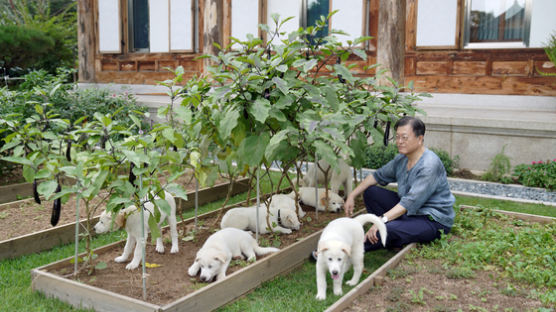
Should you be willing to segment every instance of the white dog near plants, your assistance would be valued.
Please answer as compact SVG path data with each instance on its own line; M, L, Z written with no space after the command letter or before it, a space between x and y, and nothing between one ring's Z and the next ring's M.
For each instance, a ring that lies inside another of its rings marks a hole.
M276 194L271 197L270 209L273 210L279 210L277 209L285 210L289 210L296 211L296 209L298 209L299 215L299 217L304 217L305 213L299 205L296 205L295 199L289 196L291 195L285 194Z
M127 233L127 238L123 253L121 256L115 258L114 261L120 263L126 261L130 255L134 247L133 258L131 262L125 266L127 270L132 270L138 267L142 258L142 247L140 243L142 238L141 221L141 216L140 212L134 204L120 211L115 217L113 231L124 227ZM178 235L176 225L176 205L174 197L169 193L165 191L165 199L171 208L169 217L161 208L160 210L161 216L158 225L159 229L163 221L167 219L169 225L172 242L172 247L170 253L176 253L179 251L178 242ZM107 211L103 211L100 216L99 221L94 228L97 233L103 233L107 232L111 229L112 217ZM154 213L154 206L152 202L148 202L143 205L147 211L144 214L144 224L145 234L144 241L146 242L149 231L148 220L150 214ZM156 241L156 251L160 253L164 253L164 247L162 237L158 237Z
M342 283L344 275L352 263L354 270L353 277L346 284L353 286L358 283L364 266L364 249L365 233L363 227L366 223L372 223L378 226L379 231L383 245L385 245L387 233L385 225L380 218L373 214L364 214L351 218L343 217L331 221L324 229L318 242L316 270L317 292L316 299L321 300L326 299L326 270L328 270L333 280L333 291L335 295L342 295Z
M326 204L326 193L324 188L318 188L318 199L315 198L315 187L300 187L298 191L299 197L300 202L308 206L317 207L318 211L338 212L343 211L344 199L336 193L335 193L330 190L328 192L328 207ZM292 190L292 192L288 194L289 197L295 199L295 194Z
M343 160L339 158L338 163L340 171L337 171L334 167L330 168L329 164L324 160L319 160L318 164L324 171L328 170L328 181L330 185L330 190L339 195L340 186L344 186L344 196L347 196L353 190L353 173L350 166ZM324 172L319 168L313 164L309 164L307 171L303 178L303 186L312 187L318 186L316 184L324 185ZM315 169L317 172L317 180L315 184Z
M197 275L200 269L200 280L203 282L211 282L215 276L217 281L226 277L226 272L232 258L241 257L245 257L249 261L255 261L256 255L260 256L279 251L279 248L269 247L260 247L254 238L248 232L234 228L225 228L211 235L205 242L202 247L197 253L193 264L189 267L188 272L189 276L193 277Z
M264 234L271 232L276 232L284 234L292 234L292 229L297 230L300 228L300 223L295 211L288 209L283 210L279 209L275 210L271 209L269 217L271 228L269 231L267 224L266 219L268 213L265 205L261 205L259 208L259 218L257 218L256 206L248 207L243 207L233 208L227 211L224 215L221 222L221 229L230 227L242 230L249 230L255 232L258 223L258 227L259 233Z

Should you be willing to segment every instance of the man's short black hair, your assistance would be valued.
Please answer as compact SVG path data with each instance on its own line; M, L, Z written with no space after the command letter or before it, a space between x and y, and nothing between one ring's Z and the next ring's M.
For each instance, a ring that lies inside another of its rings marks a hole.
M395 128L396 132L399 126L405 126L409 124L411 125L413 131L415 136L418 137L425 134L425 124L418 118L410 116L404 116L395 123L394 130Z

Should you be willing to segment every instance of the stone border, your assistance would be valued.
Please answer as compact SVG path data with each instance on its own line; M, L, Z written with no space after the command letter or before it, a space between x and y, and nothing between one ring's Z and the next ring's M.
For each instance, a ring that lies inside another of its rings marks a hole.
M8 258L13 258L50 249L57 246L73 242L75 238L75 222L74 222L16 237L6 240L0 241L0 260ZM199 190L198 199L198 204L200 205L221 199L226 197L226 195L229 183L222 183L214 186ZM186 210L194 207L194 203L195 191L187 192L189 200L185 201L178 199L177 206L181 206L182 212ZM235 182L232 195L240 193L246 192L248 188L248 178L245 178ZM94 225L98 220L98 216L90 220ZM82 227L86 227L86 219L80 221Z

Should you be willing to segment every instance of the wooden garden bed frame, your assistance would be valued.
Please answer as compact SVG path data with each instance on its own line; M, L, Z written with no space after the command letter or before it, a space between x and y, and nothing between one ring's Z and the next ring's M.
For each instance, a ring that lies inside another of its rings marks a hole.
M36 232L16 237L6 240L0 241L0 260L39 252L50 249L57 246L73 242L75 238L75 222L66 224ZM228 187L230 183L222 183L211 187L200 189L198 195L198 204L200 205L215 201L226 197ZM181 206L182 212L189 209L194 208L195 204L194 200L196 192L192 191L187 193L189 200L185 201L179 198L177 200L177 207ZM249 188L248 183L248 177L234 182L232 195L246 192ZM91 222L96 223L99 216L92 218ZM80 220L81 226L85 226L85 220Z
M407 246L403 249L395 256L388 261L350 291L343 296L326 310L324 312L338 312L342 311L351 305L352 302L360 295L365 294L373 285L379 285L383 283L383 279L388 270L395 268L403 259L411 249L415 247L416 243L414 243ZM499 210L492 210L494 211L508 216L527 221L542 223L547 223L556 222L556 218L509 211ZM464 205L460 205L460 209L478 209L480 207Z
M70 280L48 272L67 265L73 257L68 258L31 270L31 286L33 290L38 291L49 297L54 297L79 308L91 308L99 311L210 311L236 299L255 288L264 282L280 274L286 273L301 265L316 246L322 230L320 230L289 246L229 275L225 279L215 282L166 305L159 305L153 304L96 287ZM114 248L121 248L125 241L123 240L95 249L95 253L100 254ZM219 209L197 216L201 218L219 213ZM220 209L227 209L244 204L246 202L241 202ZM189 223L194 222L194 218L190 218L181 222Z

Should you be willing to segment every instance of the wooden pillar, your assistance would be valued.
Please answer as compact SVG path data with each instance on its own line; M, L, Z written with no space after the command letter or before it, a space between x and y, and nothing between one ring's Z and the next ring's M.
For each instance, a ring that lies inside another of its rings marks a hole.
M377 43L377 62L380 66L380 68L389 70L385 74L392 77L396 81L403 85L404 81L405 45L405 30L406 8L406 0L380 0L379 5L379 9ZM386 79L382 78L378 82L382 85L388 85L390 84Z
M223 45L223 34L224 6L224 2L221 0L204 0L203 23L203 42L202 53L215 55L220 51L212 44L217 43L221 46ZM207 67L210 63L210 59L206 58L203 63L203 72L206 72Z
M94 56L95 58L94 19L93 15L94 9L93 0L77 0L78 10L77 8L78 16L78 72L78 82L95 82L95 77Z

